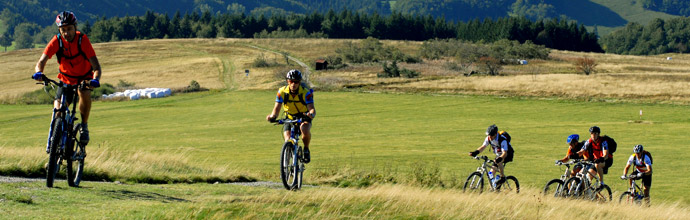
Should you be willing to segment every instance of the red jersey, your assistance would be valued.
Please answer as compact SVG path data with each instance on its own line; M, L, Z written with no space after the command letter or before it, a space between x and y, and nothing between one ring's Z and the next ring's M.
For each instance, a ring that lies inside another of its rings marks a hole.
M59 51L60 47L60 41L62 41L63 49L63 56L58 60L60 73L58 77L62 82L73 85L79 83L79 79L89 79L93 78L92 66L88 60L90 58L96 56L95 52L87 36L76 30L76 34L72 42L68 42L64 37L57 38L57 36L53 37L46 47L43 53L48 56L49 59ZM80 35L82 35L81 40L81 50L78 48ZM79 51L83 52L84 56L79 55Z

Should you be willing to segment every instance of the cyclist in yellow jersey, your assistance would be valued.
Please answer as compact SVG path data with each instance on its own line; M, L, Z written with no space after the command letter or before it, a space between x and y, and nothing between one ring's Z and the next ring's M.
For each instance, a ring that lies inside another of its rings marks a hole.
M292 119L302 118L304 120L300 125L301 134L304 145L304 163L310 163L310 145L311 135L310 131L311 127L311 122L316 115L314 105L313 94L313 90L307 88L301 84L302 76L301 72L295 69L288 71L286 78L288 85L280 88L278 91L276 98L275 105L271 113L265 118L270 122L275 121L279 114L281 105L287 118ZM290 129L292 125L288 123L284 125L283 131L284 139L287 141L290 137Z

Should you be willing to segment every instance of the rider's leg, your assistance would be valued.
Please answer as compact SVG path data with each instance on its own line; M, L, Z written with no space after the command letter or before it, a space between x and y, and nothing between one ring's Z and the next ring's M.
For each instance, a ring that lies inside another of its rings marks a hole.
M603 167L606 165L603 163L599 163L595 164L595 165L599 178L599 180L602 185L604 185L603 171Z
M80 101L79 102L79 109L81 114L82 120L82 130L80 136L80 140L84 145L88 143L90 139L89 135L88 122L91 106L91 90L79 90L78 93Z
M497 167L501 176L501 178L505 178L504 169L504 163L498 163Z
M82 124L87 124L88 122L92 102L91 97L91 90L79 90L78 92L80 101L79 102L79 109L81 114L82 120Z
M300 128L302 132L302 139L304 144L305 150L307 147L308 149L310 145L311 135L310 129L311 127L311 123L305 122L300 125Z
M284 137L284 141L285 141L289 140L290 136L290 131L288 130L289 131L284 131L283 135Z
M652 175L648 176L644 175L642 183L643 183L643 190L645 197L645 201L648 206L650 205L650 191L652 179Z
M300 129L302 133L302 138L304 145L304 161L305 163L309 163L311 159L309 146L311 138L310 127L311 129L311 123L307 122L305 122L300 125Z

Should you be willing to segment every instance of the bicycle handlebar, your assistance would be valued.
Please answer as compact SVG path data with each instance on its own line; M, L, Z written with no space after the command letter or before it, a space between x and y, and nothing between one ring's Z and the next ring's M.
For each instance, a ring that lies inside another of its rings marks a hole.
M304 121L302 120L304 119L299 118L301 119L296 119L296 120L294 119L290 120L292 119L288 119L272 120L271 122L276 124L277 125L288 123L298 123L298 124Z
M40 84L46 86L47 86L51 83L57 86L62 86L65 84L62 82L58 82L49 78L45 75L41 75L41 82L36 83L36 84ZM82 81L82 82L78 84L78 88L81 89L87 89L88 84L87 81ZM90 88L89 90L91 90Z

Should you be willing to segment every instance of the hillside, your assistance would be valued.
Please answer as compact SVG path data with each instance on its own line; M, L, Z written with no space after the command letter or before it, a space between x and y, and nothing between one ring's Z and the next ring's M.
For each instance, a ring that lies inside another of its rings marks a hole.
M353 1L331 0L322 1L310 0L276 0L256 2L247 0L195 1L186 0L164 1L157 0L143 1L122 0L92 1L87 2L68 0L49 4L42 1L28 1L2 0L0 3L6 11L20 15L23 20L43 25L51 23L56 13L63 10L74 10L81 19L93 22L101 17L141 16L148 11L171 15L177 12L186 13L208 11L216 13L275 14L297 13L306 14L316 11L324 13L331 9L337 10L348 9L360 12L387 14L394 11L409 14L415 14L441 16L448 20L466 21L488 17L497 18L512 15L529 17L533 19L565 17L576 20L590 27L597 26L602 35L609 32L609 28L621 27L630 22L637 22L645 24L655 18L667 18L673 16L662 12L654 11L650 9L674 12L682 11L684 5L678 4L663 5L659 8L660 2L653 6L642 1L624 0L616 0L610 1L600 0L572 2L547 0L543 1L525 0L511 1L507 0L493 1L452 0L448 1L428 0L424 1L414 0L382 1L361 0ZM4 20L11 23L17 22Z

